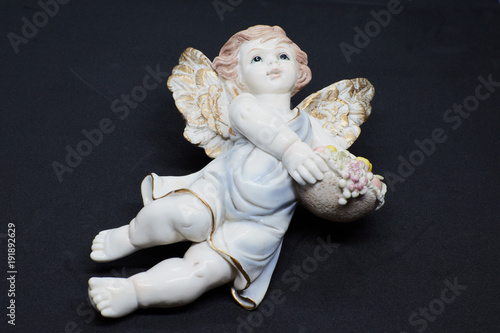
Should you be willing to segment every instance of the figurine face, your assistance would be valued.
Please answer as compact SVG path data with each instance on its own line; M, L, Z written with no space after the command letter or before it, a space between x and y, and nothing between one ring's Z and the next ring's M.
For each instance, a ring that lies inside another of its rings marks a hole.
M249 92L256 95L261 94L276 94L292 92L294 88L299 74L297 62L293 51L289 43L280 43L276 40L269 40L263 43L261 38L243 43L240 49L238 66L242 82L245 84Z

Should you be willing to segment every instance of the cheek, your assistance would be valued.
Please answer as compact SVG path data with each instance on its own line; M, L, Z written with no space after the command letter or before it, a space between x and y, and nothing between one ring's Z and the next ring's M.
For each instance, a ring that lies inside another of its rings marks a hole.
M259 83L267 80L267 73L265 69L259 69L261 68L253 70L249 76L254 82Z
M244 84L247 85L247 86L252 84L254 80L255 72L255 71L250 68L246 67L241 73L241 79Z
M286 70L292 75L298 76L299 75L298 73L299 71L298 67L294 64L290 62L289 61L286 65Z
M294 65L295 75L296 78L299 78L301 74L301 72L298 66L296 65Z
M291 65L289 69L289 75L290 79L294 81L294 83L299 78L300 74L299 70L296 66L292 65Z
M247 75L247 79L248 77L249 84L254 84L252 85L258 84L260 80L259 81L260 76L261 76L259 71L257 70L252 70L254 71L250 71Z

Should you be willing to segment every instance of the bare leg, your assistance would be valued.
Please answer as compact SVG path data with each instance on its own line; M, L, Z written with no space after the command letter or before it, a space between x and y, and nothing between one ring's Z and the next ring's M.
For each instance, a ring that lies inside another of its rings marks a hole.
M208 245L206 241L192 245L183 258L174 258L163 261L146 272L140 273L127 279L115 278L93 278L89 280L89 294L95 305L102 315L108 317L121 317L139 308L156 307L173 307L187 304L195 300L206 291L234 280L236 273L235 268Z
M142 209L137 216L127 225L114 229L105 230L99 233L93 241L91 257L94 261L105 262L121 258L143 248L160 245L164 245L186 240L197 242L206 240L211 229L212 219L210 210L194 195L187 193L173 195L154 201Z

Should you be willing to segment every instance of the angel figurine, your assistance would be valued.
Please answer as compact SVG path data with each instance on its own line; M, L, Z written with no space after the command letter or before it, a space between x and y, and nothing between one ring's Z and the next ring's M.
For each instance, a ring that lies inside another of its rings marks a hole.
M370 101L374 92L372 85L364 78L340 81L312 95L291 110L291 97L311 80L311 72L307 64L307 55L289 39L281 27L259 25L237 33L228 40L213 63L198 50L187 48L167 81L178 108L186 120L184 137L192 143L202 147L213 160L202 170L183 177L161 177L153 173L145 178L141 185L144 207L128 225L100 232L93 241L91 258L98 262L112 261L144 248L184 241L193 242L183 258L166 259L147 271L125 278L90 278L89 283L89 296L95 307L104 317L122 317L140 308L180 306L192 302L206 291L224 284L232 284L232 295L240 305L247 309L254 309L263 300L278 259L282 242L299 199L297 187L319 184L332 167L322 148L314 152L315 147L328 147L334 151L345 151L360 134L359 127L371 113ZM363 183L368 187L382 189L374 177L372 181Z

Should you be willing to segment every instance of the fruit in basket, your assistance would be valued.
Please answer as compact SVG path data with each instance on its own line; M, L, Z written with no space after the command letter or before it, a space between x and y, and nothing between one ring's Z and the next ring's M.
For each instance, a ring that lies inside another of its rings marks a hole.
M296 185L301 204L307 209L319 217L336 222L349 222L360 218L381 207L384 203L384 197L388 187L382 182L382 177L371 172L372 165L367 159L350 154L347 150L338 151L329 147L319 147L314 150L325 160L331 171L324 173L324 179L314 184Z

